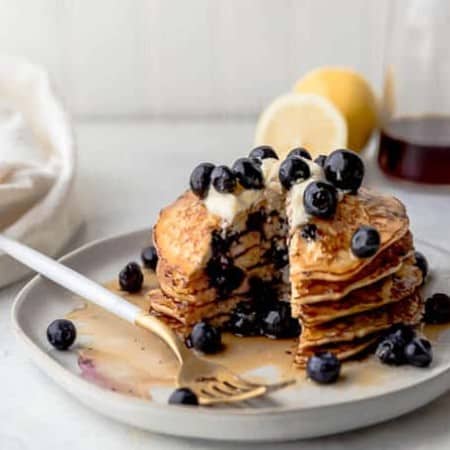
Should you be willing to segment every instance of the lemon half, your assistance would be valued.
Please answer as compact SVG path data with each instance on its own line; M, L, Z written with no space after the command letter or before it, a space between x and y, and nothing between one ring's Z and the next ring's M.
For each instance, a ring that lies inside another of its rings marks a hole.
M273 147L280 158L285 157L288 152L296 147L304 147L314 156L324 153L328 155L333 149L347 146L347 127L346 120L337 108L327 99L315 94L307 94L289 93L276 98L261 114L256 127L255 140L255 145L269 145Z
M296 83L294 88L294 92L302 94L310 93L320 95L329 100L342 114L347 122L348 132L348 147L352 150L359 151L365 146L373 131L377 124L377 105L375 96L368 82L360 75L354 71L348 68L336 67L322 67L309 72Z

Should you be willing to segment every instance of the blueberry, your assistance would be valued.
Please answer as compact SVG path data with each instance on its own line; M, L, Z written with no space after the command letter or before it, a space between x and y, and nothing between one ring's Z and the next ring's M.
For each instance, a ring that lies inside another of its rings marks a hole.
M331 218L334 214L337 208L338 198L337 192L334 186L326 182L315 181L310 183L304 191L303 199L305 211L309 214L324 219Z
M244 272L238 267L232 264L232 262L227 258L222 256L217 258L213 258L207 263L206 272L210 280L211 285L216 288L219 297L223 298L240 286L245 277Z
M382 363L390 365L399 365L404 364L404 347L400 347L392 340L386 338L381 341L378 345L375 353L378 358Z
M187 388L179 388L174 390L170 396L168 402L170 404L196 405L198 405L198 400L197 396L191 389Z
M119 280L120 288L125 291L132 293L137 292L141 289L143 282L143 275L140 266L135 262L130 262L123 268L119 274Z
M366 258L371 257L375 255L379 249L380 245L380 236L378 232L375 228L368 226L360 226L354 233L352 237L351 243L351 247L352 253L356 256L360 258Z
M325 164L327 157L327 156L322 154L320 155L314 159L314 161L315 163L323 168Z
M312 158L310 154L306 149L302 148L296 148L292 150L287 154L286 158L297 157L301 157L310 160L312 160Z
M412 326L404 324L396 324L389 329L386 334L387 339L391 340L393 343L399 347L404 347L416 336L416 332Z
M235 190L236 184L236 178L234 174L231 169L226 166L218 166L214 168L211 174L211 182L214 187L218 192L223 193L231 193Z
M158 257L156 249L153 245L148 247L144 248L141 253L141 258L143 263L145 267L154 270L156 270L157 263L158 261Z
M298 325L298 320L292 318L290 305L288 302L278 301L270 308L262 318L262 331L264 335L273 338L281 338L290 337L294 335L298 335L299 330Z
M337 357L331 352L327 352L323 353L317 353L310 357L307 362L307 374L312 380L321 384L327 384L336 382L339 377L341 366L341 364Z
M432 350L430 342L422 338L417 337L407 344L404 350L405 360L411 365L418 367L425 367L429 366L432 361Z
M193 193L200 198L205 198L208 192L211 178L211 174L214 168L214 165L210 163L200 163L192 172L190 178L190 187Z
M52 346L59 350L67 350L74 342L76 338L76 329L74 324L70 320L62 319L58 319L51 322L47 329L47 338Z
M233 171L242 186L246 189L262 189L264 186L264 182L263 175L259 166L252 159L248 158L239 158L234 164L232 168Z
M275 269L279 270L286 266L289 262L287 249L284 244L282 245L278 242L274 240L271 244L271 247L266 251L264 255L269 261L273 263Z
M302 238L306 240L310 240L314 241L316 239L317 233L317 226L314 224L307 224L303 226L301 230L301 234Z
M276 290L271 282L265 281L257 277L251 277L249 280L249 295L252 300L255 307L259 310L266 310L274 303L278 301L278 295Z
M284 188L288 190L297 182L306 180L311 177L310 169L307 163L301 158L295 157L284 159L284 161L281 164L279 170L279 179Z
M266 214L263 210L259 210L251 213L248 215L246 223L246 227L247 231L256 231L263 232L263 230L266 218Z
M417 267L421 270L423 279L424 281L427 276L429 271L429 266L427 260L424 255L420 252L416 251L415 254L415 263Z
M205 322L198 322L193 328L190 335L190 338L193 348L203 353L208 354L216 353L221 350L222 347L221 334L220 330Z
M227 238L229 237L224 237L220 231L213 231L211 239L211 246L212 254L215 256L219 256L224 254L227 253L231 244L231 239Z
M239 303L231 315L228 325L229 331L238 336L254 336L260 334L260 316L253 301L248 301Z
M425 311L423 319L425 323L432 324L441 324L450 322L450 297L443 293L436 293L426 300L425 305Z
M272 147L266 145L262 145L262 146L257 147L252 150L249 155L250 158L261 159L259 160L270 158L279 159L278 156Z
M347 150L336 150L327 157L324 167L325 175L328 181L332 183L337 188L350 191L356 193L361 185L364 175L364 165L360 157L354 152Z

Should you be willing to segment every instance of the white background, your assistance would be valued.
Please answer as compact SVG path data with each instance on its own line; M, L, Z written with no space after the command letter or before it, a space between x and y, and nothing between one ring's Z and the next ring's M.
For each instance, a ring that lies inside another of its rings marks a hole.
M124 117L248 116L256 114L273 97L290 89L297 78L306 71L321 65L339 64L352 66L367 76L378 89L381 77L386 19L390 0L0 0L0 52L23 56L47 67L73 113L84 118L117 116Z

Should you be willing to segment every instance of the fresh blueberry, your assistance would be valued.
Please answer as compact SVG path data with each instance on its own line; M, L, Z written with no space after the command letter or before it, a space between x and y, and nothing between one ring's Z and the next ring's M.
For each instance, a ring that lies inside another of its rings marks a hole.
M190 405L198 405L198 400L197 396L191 389L187 388L179 388L174 390L170 396L168 402L169 404Z
M211 174L211 182L214 187L218 192L223 193L231 193L235 190L236 184L236 179L235 175L229 167L221 165L223 166L218 166L214 168Z
M311 177L310 169L307 163L301 158L295 157L284 159L284 161L281 164L279 170L279 179L284 188L288 190L297 182L306 180Z
M303 199L305 211L309 214L320 218L327 219L332 217L337 209L338 197L336 188L332 185L330 183L318 181L314 181L308 185L304 192Z
M325 164L327 157L327 156L322 154L320 155L314 159L314 161L315 163L323 168Z
M288 302L278 301L272 305L272 306L262 318L262 331L264 335L273 338L281 338L290 337L299 333L298 320L292 318L290 305Z
M430 342L422 338L417 337L412 340L409 344L407 344L404 350L405 360L411 365L418 367L425 367L429 366L432 361L433 356Z
M205 198L208 192L210 184L211 178L211 174L214 168L214 165L210 163L200 163L192 172L190 178L190 187L193 193L200 198Z
M400 323L394 325L388 330L386 334L386 338L390 340L398 347L404 348L417 334L412 326Z
M220 330L205 322L198 322L193 328L190 335L190 338L193 348L203 353L208 354L216 353L221 350L222 347L221 334Z
M119 274L119 284L122 290L132 293L137 292L141 289L143 282L143 275L140 266L135 262L130 262L123 268Z
M301 230L301 234L302 238L306 240L310 240L314 241L316 239L317 233L317 227L316 225L311 223L312 224L307 224L303 226Z
M392 340L385 338L378 345L375 353L378 358L382 363L390 365L399 365L404 364L404 347L400 347Z
M355 194L361 185L364 175L364 165L360 157L354 152L347 150L334 150L326 159L324 167L325 175L328 181L332 183L336 187L343 190L349 190Z
M219 256L221 257L213 258L207 263L206 272L210 280L211 286L217 288L218 296L222 298L225 297L234 290L240 286L245 277L243 271L232 263L227 257Z
M352 237L351 243L351 247L352 253L356 256L360 258L366 258L374 256L377 252L380 246L380 236L378 232L375 228L367 226L360 226L354 233Z
M262 145L253 149L250 153L248 157L258 159L260 160L270 158L279 159L278 155L276 153L272 147L266 145Z
M302 148L295 148L289 152L286 157L286 158L297 157L301 157L310 160L312 160L312 158L310 154L306 149Z
M425 311L423 319L425 323L432 324L442 324L450 322L450 297L443 293L435 293L425 301Z
M421 270L422 274L423 280L425 280L428 274L429 270L429 266L427 260L424 255L420 252L416 251L415 254L415 263L417 267Z
M239 158L234 164L232 168L233 171L242 186L246 189L262 189L264 186L264 182L263 175L259 166L252 159L248 158Z
M74 324L70 320L62 319L58 319L51 322L47 329L47 338L52 346L59 350L67 350L74 342L76 338L76 329Z
M143 263L145 267L154 270L156 270L157 263L158 261L158 257L156 249L153 245L148 247L144 248L141 253L141 258Z
M310 357L307 362L307 375L314 381L321 384L328 384L336 382L339 377L341 366L341 364L337 357L331 352L327 352L323 353L317 353Z
M253 301L248 301L239 303L231 315L228 324L229 331L238 336L254 336L260 334L260 316Z

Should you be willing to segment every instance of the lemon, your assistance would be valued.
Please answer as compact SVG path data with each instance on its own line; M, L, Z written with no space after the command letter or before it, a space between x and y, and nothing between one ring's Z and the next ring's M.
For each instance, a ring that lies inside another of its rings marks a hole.
M328 100L318 95L312 94L305 94L289 93L276 98L263 112L260 117L256 128L255 139L255 145L269 145L273 147L280 158L285 157L288 152L296 147L305 147L314 157L322 153L327 154L336 148L345 147L347 142L347 127L345 119L336 107Z
M323 96L333 103L336 108L341 112L347 122L348 132L348 147L353 150L360 151L366 144L377 124L377 106L376 99L368 82L360 75L351 69L336 67L321 67L310 72L300 79L295 85L294 92L302 94L311 93Z

